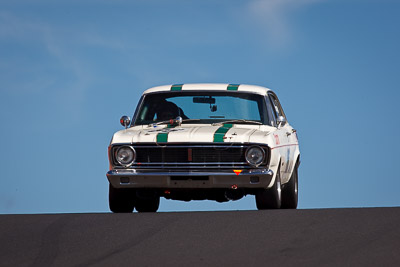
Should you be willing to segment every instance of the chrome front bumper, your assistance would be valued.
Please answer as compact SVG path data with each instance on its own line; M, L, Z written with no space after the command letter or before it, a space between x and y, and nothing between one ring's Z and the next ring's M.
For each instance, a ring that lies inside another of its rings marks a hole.
M107 178L114 188L236 188L269 188L273 183L272 179L274 175L273 171L269 169L245 169L235 173L233 170L229 171L218 171L214 170L210 171L184 171L186 172L176 171L157 170L155 169L151 170L121 169L115 169L107 172Z

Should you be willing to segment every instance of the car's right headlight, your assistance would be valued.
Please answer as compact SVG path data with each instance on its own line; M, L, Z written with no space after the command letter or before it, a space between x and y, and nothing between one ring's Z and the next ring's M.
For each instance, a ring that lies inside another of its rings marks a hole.
M129 146L122 146L118 148L115 155L116 155L116 160L118 163L124 167L128 167L132 165L135 160L136 156L135 149Z
M245 157L247 162L251 165L255 167L257 167L263 162L265 157L265 153L264 149L259 146L251 146L246 150Z

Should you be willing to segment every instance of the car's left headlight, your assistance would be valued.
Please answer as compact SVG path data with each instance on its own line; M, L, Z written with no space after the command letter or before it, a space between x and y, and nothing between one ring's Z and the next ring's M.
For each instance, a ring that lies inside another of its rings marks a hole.
M251 146L246 150L245 157L247 162L251 165L255 167L257 167L264 161L265 155L265 151L259 146Z
M128 167L132 165L135 160L136 156L135 150L132 147L128 146L122 146L118 148L116 152L116 161L124 167Z

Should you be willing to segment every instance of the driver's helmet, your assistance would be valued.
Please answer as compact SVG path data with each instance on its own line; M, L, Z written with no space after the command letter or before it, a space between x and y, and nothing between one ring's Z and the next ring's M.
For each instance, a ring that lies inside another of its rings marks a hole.
M179 109L177 105L171 102L167 101L162 101L164 102L159 103L159 105L156 112L157 116L157 120L162 121L173 119L174 119L179 116Z

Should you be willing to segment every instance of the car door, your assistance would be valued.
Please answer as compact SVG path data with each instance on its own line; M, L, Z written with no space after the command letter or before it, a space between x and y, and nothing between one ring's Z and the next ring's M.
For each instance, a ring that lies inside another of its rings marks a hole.
M282 183L287 182L290 178L290 176L293 164L294 150L292 145L294 141L293 139L294 135L293 136L294 130L290 125L287 120L284 112L276 94L270 91L268 95L270 103L272 107L275 123L275 127L277 127L277 130L274 137L275 137L276 147L273 149L278 149L281 156L281 175ZM281 121L278 119L281 118Z

